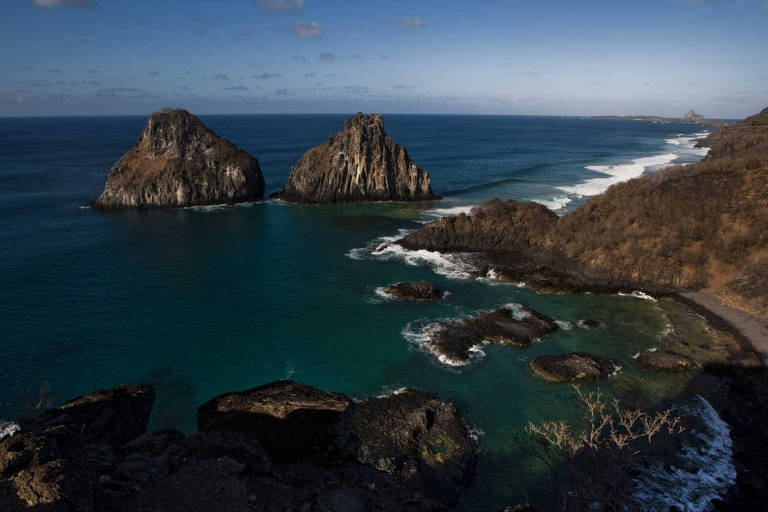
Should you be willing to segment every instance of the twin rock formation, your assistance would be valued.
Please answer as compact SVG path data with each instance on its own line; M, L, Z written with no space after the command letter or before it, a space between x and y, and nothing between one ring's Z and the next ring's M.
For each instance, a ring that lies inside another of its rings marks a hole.
M257 159L211 131L195 116L184 110L164 110L151 115L147 125L134 146L110 169L104 192L90 206L101 208L152 207L176 207L256 201L263 198L265 187L264 179ZM311 149L301 157L291 171L288 182L283 191L273 196L284 200L302 203L333 203L379 201L419 201L439 198L431 190L429 176L410 159L406 150L386 135L381 114L358 115L345 121L344 130L329 138L328 143Z

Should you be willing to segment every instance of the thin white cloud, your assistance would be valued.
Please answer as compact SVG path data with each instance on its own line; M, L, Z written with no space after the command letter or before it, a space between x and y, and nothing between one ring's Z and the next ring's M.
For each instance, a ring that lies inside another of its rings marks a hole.
M97 4L92 0L32 0L33 5L37 7L43 8L66 7L82 8L95 7Z
M418 29L424 27L424 22L422 18L418 17L402 17L401 19L395 22L388 20L384 22L385 26L401 28L406 29Z
M314 21L305 22L297 22L292 25L292 30L295 35L302 38L314 38L319 37L323 35L323 31L321 25Z
M336 60L336 58L335 54L331 53L321 53L318 58L318 59L322 61L331 62Z
M305 0L257 0L257 4L262 7L271 11L294 11L303 8L305 4Z

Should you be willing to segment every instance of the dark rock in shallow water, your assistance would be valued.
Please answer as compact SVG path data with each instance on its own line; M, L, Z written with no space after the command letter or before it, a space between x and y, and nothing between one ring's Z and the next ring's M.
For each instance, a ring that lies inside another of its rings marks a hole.
M529 362L529 367L537 374L546 380L552 382L589 382L606 378L616 371L617 367L614 361L608 358L585 353L570 353L572 354L540 356Z
M416 281L402 282L391 285L386 288L386 293L396 298L417 301L421 301L425 302L434 301L441 299L443 295L441 291L429 282L423 280L421 281Z
M455 406L421 391L407 389L389 396L366 400L356 405L351 424L351 433L359 442L356 452L357 460L399 478L415 488L428 489L431 494L447 497L451 501L457 499L461 491L473 478L476 459L476 443L471 437Z
M694 369L698 367L697 363L690 358L672 351L664 350L649 350L641 352L637 355L636 359L645 369L653 371L676 372L682 372L687 370Z
M583 319L578 321L577 325L581 328L586 329L595 329L600 327L603 325L598 321L590 319Z
M205 127L199 119L185 110L164 110L151 115L145 128L134 146L110 169L104 192L90 205L100 208L153 207L180 207L198 205L231 203L260 200L264 192L264 179L257 160L225 139L221 138Z
M527 347L532 343L553 332L558 328L554 320L544 315L522 306L505 307L469 318L456 321L444 321L428 325L424 330L424 345L444 363L455 366L465 365L471 361L476 347L484 342L492 342L520 347Z
M406 150L385 134L382 116L377 114L364 115L359 112L355 117L345 120L344 130L329 138L327 143L308 150L292 168L288 182L282 192L273 196L288 201L306 203L333 203L379 201L419 201L439 199L431 190L429 175L421 169L410 159Z
M331 393L290 381L278 381L246 391L224 394L205 403L198 409L198 429L202 432L217 430L237 431L252 436L260 441L272 456L284 458L313 456L327 457L340 455L339 432L339 423L342 415L353 402L341 393Z

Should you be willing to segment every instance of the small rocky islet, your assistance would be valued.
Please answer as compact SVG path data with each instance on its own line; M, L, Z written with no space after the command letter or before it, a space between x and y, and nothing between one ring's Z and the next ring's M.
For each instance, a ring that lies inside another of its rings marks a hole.
M264 179L257 159L211 131L195 116L183 109L167 109L152 114L134 146L117 161L109 171L104 192L88 206L102 209L183 207L200 205L223 204L261 200L264 194Z
M425 280L413 281L400 282L387 286L384 290L385 294L397 299L419 302L432 302L437 301L443 298L445 293L432 284Z
M384 122L381 114L359 114L346 120L342 131L330 137L326 143L311 149L304 154L292 168L285 188L272 196L290 202L319 204L326 203L346 203L380 201L426 201L440 198L432 192L429 174L417 166L410 158L406 150L387 135L384 129Z
M222 395L202 405L198 411L198 433L188 437L176 430L145 432L154 400L154 390L148 385L130 385L89 393L40 415L20 420L20 431L0 439L0 510L94 511L103 510L125 511L252 510L274 511L295 510L419 510L449 511L473 477L478 447L454 405L421 391L405 389L392 395L355 402L342 394L328 392L290 381L278 381L246 391Z

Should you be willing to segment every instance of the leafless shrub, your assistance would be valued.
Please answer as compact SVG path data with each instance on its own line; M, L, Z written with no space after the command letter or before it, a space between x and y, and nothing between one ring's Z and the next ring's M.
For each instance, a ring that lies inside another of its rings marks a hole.
M650 444L657 435L672 435L681 433L684 429L678 416L674 416L669 409L652 413L640 410L623 408L618 400L606 401L599 390L585 393L575 384L577 398L584 408L583 424L580 428L561 420L536 424L529 422L517 439L522 451L546 464L557 505L563 511L610 511L627 510L627 504L631 502L632 470L638 466L641 443Z

